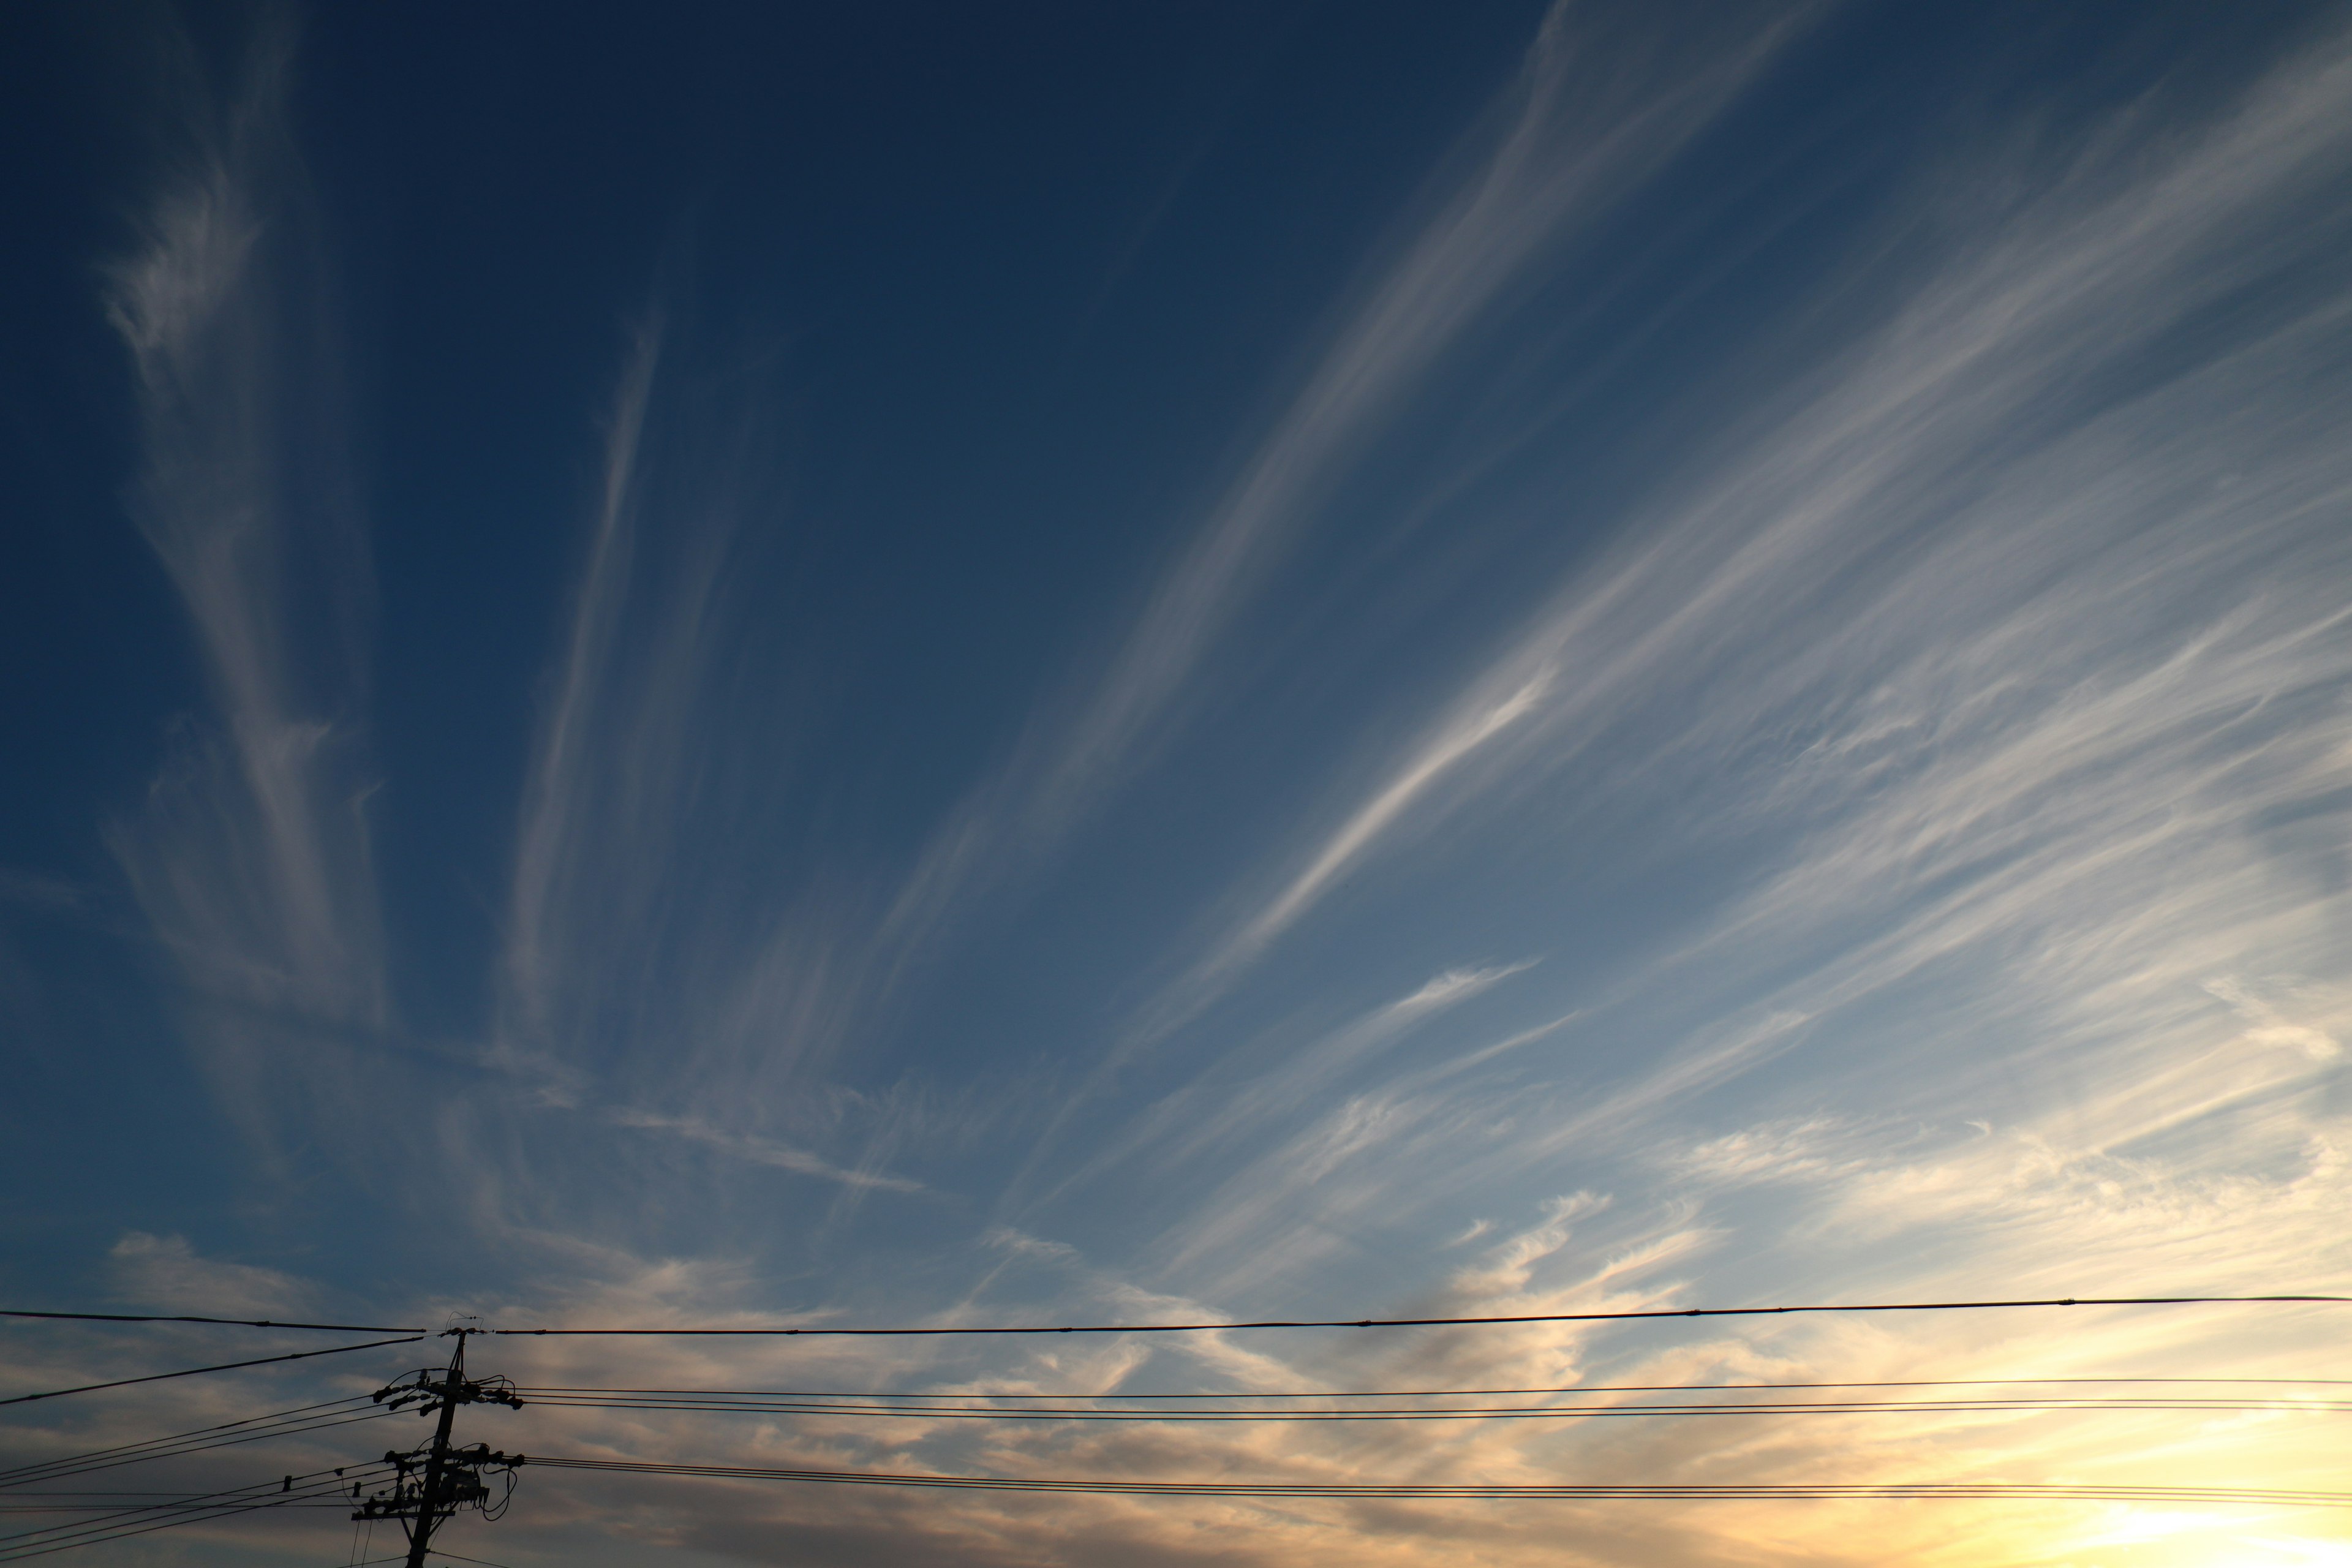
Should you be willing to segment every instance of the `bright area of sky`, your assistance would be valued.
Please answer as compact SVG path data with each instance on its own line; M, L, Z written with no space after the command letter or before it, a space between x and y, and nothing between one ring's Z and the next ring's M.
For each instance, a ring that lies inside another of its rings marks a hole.
M7 212L0 718L1 1306L405 1321L888 1324L1504 1313L1811 1300L2338 1290L2352 1287L2352 15L2295 4L1200 4L18 8L0 58ZM2053 1501L1303 1502L929 1493L531 1474L503 1523L455 1525L450 1550L509 1564L2064 1564L2090 1568L2352 1563L2352 1510ZM2347 1417L2301 1409L1267 1426L789 1421L532 1409L469 1413L459 1436L526 1450L837 1469L1170 1479L2344 1485ZM526 1382L671 1387L1203 1392L1924 1378L2352 1377L2348 1308L2318 1305L1047 1342L485 1342L475 1364ZM434 1346L60 1400L0 1426L2 1464L368 1391ZM0 1394L299 1347L267 1332L14 1327ZM311 1564L366 1550L331 1510L92 1549L90 1562ZM90 1484L194 1489L380 1452L368 1426Z

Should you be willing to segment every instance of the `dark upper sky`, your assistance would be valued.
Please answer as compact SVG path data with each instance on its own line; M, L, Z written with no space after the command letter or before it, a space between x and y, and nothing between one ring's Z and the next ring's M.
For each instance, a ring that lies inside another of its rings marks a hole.
M2343 1289L2347 974L2347 353L2352 19L2330 5L1594 4L22 7L0 48L0 1294L17 1305L401 1315L950 1321L1064 1315L1482 1313L1801 1298ZM2104 1329L1517 1337L1382 1346L1094 1346L1059 1360L973 1343L928 1360L517 1361L516 1375L733 1386L1531 1386L1607 1376L2344 1375L2325 1315L2263 1328L2125 1318ZM1542 1521L1484 1514L917 1511L761 1493L668 1521L661 1490L573 1495L495 1537L501 1561L1546 1561ZM2153 1479L2284 1476L2313 1449L2284 1428L2179 1440L2040 1415L1986 1436L1929 1429L1758 1448L1753 1477L1870 1479L1986 1461L2039 1474L2130 1454ZM1358 1436L1144 1447L1025 1426L1003 1438L789 1429L762 1462L1152 1476L1246 1460L1292 1476L1390 1473L1408 1456ZM1551 1466L1714 1475L1697 1432L1645 1447L1482 1426L1411 1463L1471 1480ZM1759 1538L1790 1563L1845 1562L1841 1528L1730 1511L1660 1533L1594 1515L1591 1561L1708 1563ZM2059 1559L2137 1525L1916 1512L1877 1521L1872 1562L1973 1530ZM2305 1516L2146 1528L2107 1562L2156 1568L2341 1531ZM223 1344L27 1337L26 1389ZM71 1441L244 1408L110 1405L0 1442ZM324 1542L276 1525L149 1561L310 1561ZM731 1460L734 1427L530 1436Z

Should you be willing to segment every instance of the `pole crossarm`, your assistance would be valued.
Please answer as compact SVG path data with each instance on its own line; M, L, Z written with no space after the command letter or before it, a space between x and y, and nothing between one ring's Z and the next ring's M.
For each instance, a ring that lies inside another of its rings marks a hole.
M350 1494L358 1504L352 1521L397 1520L408 1537L407 1568L423 1568L436 1528L462 1509L471 1508L495 1519L513 1492L514 1472L526 1462L524 1457L493 1450L485 1444L454 1447L451 1439L456 1411L463 1405L497 1405L519 1409L522 1403L508 1378L467 1378L464 1369L466 1341L477 1330L457 1329L457 1348L438 1379L427 1369L379 1389L372 1398L388 1411L410 1408L437 1419L433 1438L413 1450L386 1452L383 1460L394 1472L389 1483L370 1493L355 1483ZM488 1477L503 1476L506 1489L494 1505Z

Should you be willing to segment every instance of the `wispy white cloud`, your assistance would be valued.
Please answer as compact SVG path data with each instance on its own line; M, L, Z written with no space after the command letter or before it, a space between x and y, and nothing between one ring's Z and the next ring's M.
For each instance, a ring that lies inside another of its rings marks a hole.
M835 1222L870 1194L924 1190L888 1165L923 1114L920 1095L845 1088L830 1076L838 1056L887 999L889 947L872 939L873 915L829 852L803 853L793 820L805 675L793 669L759 584L791 507L773 473L769 411L752 386L742 403L713 404L705 379L678 368L692 352L657 318L635 331L603 430L599 477L568 613L547 668L518 818L497 995L493 1058L531 1081L540 1113L526 1131L503 1110L465 1111L451 1151L469 1169L499 1171L488 1216L501 1226L629 1225L639 1205L578 1174L598 1169L613 1126L661 1131L758 1165L836 1184Z
M338 458L331 336L317 311L316 258L305 250L303 177L283 125L291 40L265 35L216 117L189 65L183 82L186 132L178 163L142 216L143 245L109 270L108 314L131 352L141 417L142 471L132 504L140 526L179 597L201 653L210 710L173 735L171 758L142 811L113 823L109 838L155 932L198 995L195 1025L231 1103L259 1135L274 1087L322 1088L301 1037L307 1024L382 1026L388 1015L383 958L355 727L370 584L363 538ZM207 1018L204 998L234 1005L247 1023ZM263 1015L281 1020L277 1031L249 1023Z
M591 751L592 705L599 682L610 677L635 555L635 473L662 338L657 324L638 330L609 418L593 524L564 648L536 741L517 847L504 964L509 1007L516 1014L500 1031L503 1041L537 1040L550 1029L552 995L571 976L556 969L557 927L567 901L558 895L579 893L575 878L567 878L593 826L582 821L593 776L602 760Z
M883 1279L829 1265L778 1279L751 1256L772 1212L696 1251L667 1194L646 1256L537 1199L590 1172L611 1208L624 1144L708 1151L864 1194L926 1190L949 1115L821 1081L890 968L961 897L1097 805L1210 676L1218 642L1351 459L1554 245L1651 170L1755 68L1759 41L1590 84L1559 12L1485 161L1376 278L1290 410L1168 574L1108 668L935 838L885 932L871 903L774 876L756 898L688 877L725 711L703 702L727 633L727 518L675 513L658 481L659 360L648 335L623 379L574 611L546 693L513 868L499 1039L547 1084L545 1125L482 1111L452 1145L490 1218L544 1264L513 1321L974 1323L1069 1308L1223 1321L1244 1300L1523 1312L1879 1294L2341 1284L2346 1253L2344 890L2296 847L2352 781L2341 721L2352 665L2344 581L2346 293L2313 212L2352 163L2342 48L2312 49L2221 115L2152 139L2129 123L2063 168L2026 158L1922 198L1952 239L1834 353L1767 387L1415 726L1374 768L1348 771L1279 853L1241 876L1118 1047L1302 981L1284 962L1349 892L1458 892L1493 856L1536 864L1570 831L1661 815L1703 873L1678 872L1679 921L1586 932L1600 958L1569 963L1542 931L1585 894L1565 872L1520 924L1545 963L1309 970L1314 1008L1171 1059L1138 1105L1081 1080L1097 1144L1032 1156L1043 1199ZM1927 1426L1896 1416L1262 1428L783 1421L519 1411L516 1447L854 1468L1285 1479L2210 1479L2337 1485L2313 1415L2153 1427L2141 1415L2003 1412ZM1609 1509L1157 1501L783 1495L715 1485L694 1502L545 1478L538 1495L636 1551L900 1559L911 1540L968 1562L1372 1562L1614 1563L2082 1561L2141 1530L2211 1558L2221 1527L2071 1506L2031 1513L1724 1504L1704 1520ZM2076 1315L2059 1321L1696 1324L1144 1342L633 1346L627 1382L671 1386L1019 1389L1542 1386L1580 1380L2334 1373L2341 1318ZM511 1340L499 1370L546 1383L617 1381L608 1347ZM2231 290L2292 274L2302 303L2252 331L2201 336ZM282 968L332 999L336 963L242 940L194 950ZM200 297L236 246L207 242L157 300ZM239 877L277 921L305 905L302 878ZM194 1255L142 1240L125 1260L169 1283Z
M1340 800L1202 944L1207 963L1283 981L1276 934L1311 918L1331 886L1385 854L1417 900L1484 872L1475 825L1449 838L1463 869L1399 853L1435 820L1482 821L1523 857L1566 798L1587 832L1629 803L1666 804L1697 851L1727 858L1710 911L1670 938L1624 949L1610 978L1530 998L1557 1011L1486 1047L1458 1026L1291 1101L1235 1169L1207 1136L1291 1058L1234 1079L1223 1059L1103 1138L1118 1158L1159 1150L1150 1190L1191 1192L1137 1260L1213 1300L1279 1300L1427 1273L1437 1251L1500 1195L1588 1183L1620 1198L1575 1257L1640 1258L1652 1300L1684 1270L1713 1300L1969 1295L1995 1278L2020 1290L2337 1289L2352 1261L2319 1217L2345 1201L2341 1102L2329 1098L2345 1026L2341 887L2294 849L2293 832L2352 783L2339 716L2352 677L2341 517L2352 479L2338 441L2346 319L2340 284L2305 291L2303 309L2151 381L2121 374L2223 289L2328 265L2296 216L2349 161L2339 49L2293 61L2231 113L2140 162L2062 169L1910 284L1904 303L1635 518L1617 554L1582 571L1370 784ZM2143 1473L2193 1473L2204 1437L2163 1448L2105 1426L2038 1418L1929 1441L1759 1429L1719 1447L1496 1437L1470 1447L1494 1466L1553 1457L1915 1475L2000 1461L2045 1473L2134 1456ZM1786 1367L2254 1367L2277 1348L2183 1320L1780 1339ZM2280 1327L2296 1367L2328 1365L2317 1321ZM1543 1295L1472 1272L1462 1300ZM1790 1552L1834 1552L1823 1534L1780 1521ZM1473 723L1526 691L1504 725ZM1601 1560L1657 1560L1629 1541Z
M908 1179L838 1166L813 1153L771 1140L729 1132L697 1119L665 1115L648 1111L625 1110L611 1112L609 1119L614 1125L638 1130L666 1132L710 1147L737 1158L854 1186L906 1192L921 1191L921 1184Z
M940 917L969 882L1000 874L1066 834L1154 742L1214 646L1308 528L1330 487L1404 407L1434 369L1530 281L1530 267L1580 223L1592 221L1706 130L1809 18L1812 7L1793 6L1769 19L1721 17L1692 29L1631 25L1564 2L1549 11L1514 84L1450 181L1360 294L1297 393L1161 576L1109 657L1066 705L1040 714L1004 771L984 782L926 850L892 911L896 925L919 931ZM1433 773L1483 738L1475 720L1433 741ZM1417 791L1403 782L1393 811Z
M2120 399L2103 379L2234 288L2314 262L2291 217L2344 163L2342 58L2322 51L2268 82L2240 113L2154 166L2067 170L1914 288L1911 300L1725 455L1625 526L1616 559L1576 574L1532 624L1330 827L1315 834L1274 891L1210 944L1212 967L1254 956L1386 838L1475 801L1501 804L1568 768L1609 791L1728 767L1759 792L1730 813L1821 811L1837 791L1864 797L1912 767L1953 768L1944 793L1906 795L1917 824L1902 850L1840 818L1845 858L1757 920L1776 922L1833 879L1853 884L1871 844L1916 857L1933 841L1990 854L2000 800L2168 742L2180 750L2183 784L2308 757L2292 788L2316 789L2334 763L2326 742L2284 734L2242 756L2192 756L2198 731L2324 690L2341 676L2344 616L2311 587L2314 571L2337 559L2323 520L2348 482L2302 381L2341 339L2343 300L2324 296L2296 320ZM1928 872L1912 859L1867 870L1895 898ZM2053 831L2051 819L2018 810L2012 831Z

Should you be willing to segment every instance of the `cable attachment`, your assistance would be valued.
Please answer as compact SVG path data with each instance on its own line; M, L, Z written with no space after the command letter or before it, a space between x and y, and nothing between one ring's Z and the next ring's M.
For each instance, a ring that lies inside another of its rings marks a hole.
M509 1378L497 1375L477 1379L446 1376L430 1368L405 1374L371 1395L373 1401L391 1410L415 1406L422 1416L436 1414L445 1405L489 1404L520 1409L523 1404Z
M446 1450L442 1455L437 1477L432 1478L432 1498L426 1498L430 1444L407 1452L386 1452L383 1461L396 1471L391 1484L366 1494L362 1483L354 1482L351 1494L361 1505L351 1517L356 1521L395 1518L406 1526L429 1512L435 1522L468 1507L494 1520L504 1512L516 1487L513 1472L527 1462L525 1456L492 1450L483 1443ZM490 1480L503 1482L494 1503Z

